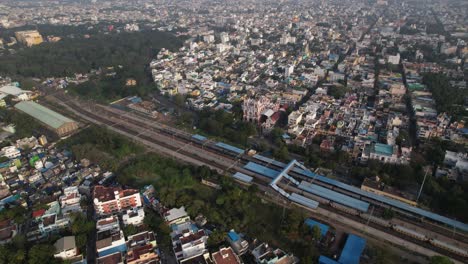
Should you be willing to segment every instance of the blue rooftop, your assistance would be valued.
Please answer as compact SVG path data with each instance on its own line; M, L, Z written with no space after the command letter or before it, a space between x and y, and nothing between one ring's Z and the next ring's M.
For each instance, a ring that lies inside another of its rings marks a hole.
M329 226L322 223L316 221L309 218L308 217L305 221L305 224L310 227L318 226L320 229L322 238L324 236L325 236L328 231L329 227Z
M249 183L252 182L253 178L249 176L239 172L237 172L233 175L233 179L234 178L243 182Z
M300 195L296 193L291 193L288 198L292 201L299 204L312 209L316 209L318 207L319 203L316 201Z
M351 234L348 237L338 262L342 264L359 264L359 261L366 244L366 240L358 236Z
M239 240L240 239L238 234L234 231L230 231L229 233L228 231L228 235L229 239L233 241L234 242Z
M339 181L322 176L307 170L303 170L299 168L293 168L293 171L303 175L314 179L319 181L342 189L362 196L403 210L408 211L426 218L439 222L466 232L468 232L468 224L463 223L422 209L399 201L376 194L370 192L364 191L359 188L343 183ZM273 164L278 166L285 167L287 164L259 155L254 155L253 157L259 160Z
M337 203L356 209L363 212L367 212L370 203L365 202L343 194L336 192L331 190L308 182L302 181L298 187L302 190L306 191L310 193L330 200Z
M374 151L379 154L388 156L392 156L393 154L393 146L385 144L377 143L374 146Z
M340 264L340 263L332 259L325 256L322 256L322 254L319 258L319 264Z
M221 142L217 142L219 143L216 143L216 147L217 146L226 150L234 152L238 154L243 154L244 152L244 150L227 144Z
M249 162L243 167L246 169L251 171L262 175L270 178L275 179L280 173L280 172L266 167L253 162Z

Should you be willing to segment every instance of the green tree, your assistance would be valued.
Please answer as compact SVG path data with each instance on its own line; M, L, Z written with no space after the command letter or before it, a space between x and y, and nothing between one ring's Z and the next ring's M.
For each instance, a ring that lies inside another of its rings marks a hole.
M316 241L320 240L321 236L321 230L319 226L317 225L316 225L312 227L312 236Z
M130 224L130 225L125 226L123 229L123 231L126 237L136 234L138 231L137 227L133 225Z
M42 244L39 244L32 246L28 253L28 263L31 264L35 264L54 263L58 263L60 262L56 259L55 259L53 255L54 255L55 249L53 245Z
M216 230L214 232L210 234L207 244L208 244L208 247L212 248L218 245L224 241L226 237L227 233L222 231Z
M444 256L432 256L430 259L430 264L453 264L453 263L448 257Z

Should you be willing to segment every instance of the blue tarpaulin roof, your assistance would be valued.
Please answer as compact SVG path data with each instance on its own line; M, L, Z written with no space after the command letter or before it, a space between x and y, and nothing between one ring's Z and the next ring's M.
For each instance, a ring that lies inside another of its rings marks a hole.
M359 264L359 261L366 244L366 240L358 236L351 234L350 234L345 244L338 262L342 264Z
M305 221L305 224L310 227L318 226L319 227L321 232L321 236L324 236L328 232L329 226L325 225L325 224L318 222L309 218L308 217Z
M228 232L228 237L234 242L239 240L239 236L236 232L232 231Z

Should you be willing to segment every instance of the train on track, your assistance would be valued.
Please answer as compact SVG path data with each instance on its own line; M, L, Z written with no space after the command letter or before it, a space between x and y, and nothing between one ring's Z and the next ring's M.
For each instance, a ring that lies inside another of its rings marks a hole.
M304 170L298 168L294 168L291 173L295 176L319 182L321 187L325 187L331 190L339 190L339 192L352 198L356 199L385 208L391 208L401 214L417 218L428 218L435 222L450 226L468 233L468 225L443 217L403 203L360 190L361 189L316 174L312 172ZM416 231L380 218L372 216L361 210L361 211L328 199L314 195L312 200L308 194L307 197L305 191L298 189L287 197L291 202L308 209L316 209L319 203L325 204L345 213L359 217L365 220L386 228L389 228L399 233L410 237L419 241L428 242L433 246L447 251L465 258L468 257L468 251L435 238L431 238ZM138 120L134 119L130 121L137 123L144 128L155 130L170 136L175 137L187 143L194 143L199 147L230 159L248 161L264 162L280 169L284 168L286 164L258 155L248 156L245 150L220 142L215 142L210 140L203 136L197 134L193 135L161 124L145 124ZM248 184L253 180L244 174L240 180ZM121 113L118 109L114 110L105 109L120 117Z

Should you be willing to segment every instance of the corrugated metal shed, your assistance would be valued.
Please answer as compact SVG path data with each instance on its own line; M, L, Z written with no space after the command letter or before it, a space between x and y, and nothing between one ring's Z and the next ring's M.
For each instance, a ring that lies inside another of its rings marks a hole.
M308 207L312 209L316 209L317 208L319 204L318 202L300 195L295 193L292 193L288 198L292 201L302 205Z
M236 172L233 176L234 178L243 182L250 183L252 182L253 178L249 176L239 172Z
M351 234L348 237L339 259L338 262L344 264L359 264L361 255L364 249L366 244L366 240L358 236Z
M216 147L217 146L226 150L234 152L238 154L243 154L244 152L244 150L227 144L221 142L217 142L219 143L216 143Z
M331 190L323 187L306 182L303 180L299 186L299 189L306 191L310 193L330 200L337 203L356 209L363 212L367 212L369 205L367 202L364 202L354 198Z
M356 187L334 180L314 173L298 169L296 170L300 170L302 175L308 176L322 182L338 187L350 192L355 193L360 195L392 206L424 217L456 228L468 232L468 225L452 219L430 212L407 204L399 201L376 194L370 192L364 191Z
M458 221L424 210L414 206L409 205L405 203L373 193L361 190L361 189L324 176L319 175L310 171L303 170L296 167L291 170L305 176L312 178L324 183L329 184L334 186L345 190L383 203L415 214L452 227L468 232L468 225ZM263 156L259 155L254 155L253 157L259 160L273 164L278 166L285 167L287 164L267 158Z
M280 173L280 172L266 167L252 162L248 162L244 167L246 169L262 175L273 179L277 177Z
M276 166L285 167L287 164L271 159L257 154L252 156L254 157L252 158L258 159L258 160L272 164Z
M324 236L325 236L329 229L329 226L322 223L321 223L309 218L308 218L305 220L305 224L310 227L318 226L320 229L322 238Z
M55 129L57 129L66 124L74 122L74 121L37 103L29 101L25 101L19 103L15 105L15 108L31 116L45 124Z

